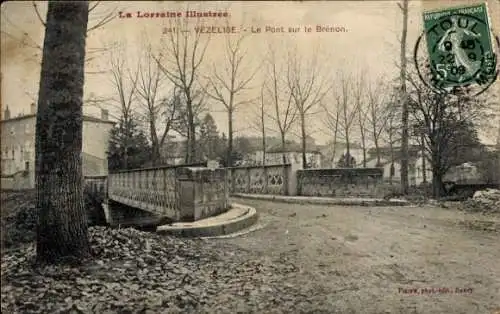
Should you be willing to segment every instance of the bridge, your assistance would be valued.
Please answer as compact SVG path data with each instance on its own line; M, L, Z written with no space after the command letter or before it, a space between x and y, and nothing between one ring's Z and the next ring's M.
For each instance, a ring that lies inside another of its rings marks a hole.
M225 168L209 168L204 164L154 167L120 171L111 173L107 176L85 177L85 189L87 195L93 195L98 205L102 203L107 223L114 225L138 225L158 224L168 222L190 222L213 216L227 211L231 207L230 193L241 194L292 195L311 196L358 197L373 197L382 181L382 169L375 168L353 169L302 169L297 165L290 164Z

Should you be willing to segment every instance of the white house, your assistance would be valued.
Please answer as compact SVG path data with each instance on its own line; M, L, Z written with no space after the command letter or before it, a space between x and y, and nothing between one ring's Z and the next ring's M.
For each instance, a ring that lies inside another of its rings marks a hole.
M36 116L36 105L32 103L30 114L11 117L8 106L5 110L1 122L1 167L2 189L29 189L34 188L35 176L34 168L35 162L35 138ZM108 112L102 109L101 118L97 118L89 116L83 116L82 145L82 166L83 174L88 176L107 175L108 171L107 153L110 133L110 131L115 123L108 120Z
M302 149L301 145L294 142L290 142L286 144L284 151L280 143L271 147L265 152L265 164L269 165L272 164L283 164L283 156L284 154L286 163L298 164L302 165ZM306 149L306 161L310 168L321 168L322 154L318 151L309 146ZM245 160L244 164L251 165L262 165L264 162L264 153L261 149L245 156Z
M390 148L386 147L380 147L380 163L378 166L375 149L369 149L367 153L368 160L367 163L367 167L381 167L385 170L383 175L384 180L396 182L400 182L401 178L401 164L400 147L393 147L394 158L393 168L391 172L391 157ZM432 172L429 161L424 159L422 152L418 146L409 146L409 166L408 173L410 185L417 186L423 183L424 181L429 183L432 182ZM424 173L424 167L425 169L425 176Z

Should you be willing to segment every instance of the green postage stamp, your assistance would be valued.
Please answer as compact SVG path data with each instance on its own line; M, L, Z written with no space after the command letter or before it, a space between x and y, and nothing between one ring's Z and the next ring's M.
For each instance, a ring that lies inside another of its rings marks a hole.
M477 5L457 8L448 8L436 11L423 13L425 35L433 79L431 84L440 89L455 87L472 84L484 85L489 83L496 78L496 57L493 50L492 38L486 3Z

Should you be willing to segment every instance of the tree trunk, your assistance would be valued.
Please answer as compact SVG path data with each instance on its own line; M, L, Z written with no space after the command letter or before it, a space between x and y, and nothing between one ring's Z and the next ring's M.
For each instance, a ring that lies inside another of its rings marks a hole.
M408 0L403 0L403 5L402 9L403 13L403 26L401 42L401 70L400 74L401 86L402 118L402 143L401 152L402 156L401 161L401 186L403 194L407 194L409 186L408 175L408 109L408 105L406 87L406 41L407 35L408 13Z
M128 152L129 144L131 141L131 135L129 131L130 119L128 115L129 114L124 114L123 121L123 123L121 127L121 134L125 134L124 152L123 161L123 169L128 169Z
M190 138L189 131L188 129L188 134L187 139L185 145L185 155L184 162L185 164L189 164L190 157Z
M227 159L227 163L228 167L232 167L233 165L232 159L233 153L233 114L232 110L228 110L228 142Z
M363 167L365 168L367 167L366 149L366 144L364 131L362 131L361 134L362 149L363 153Z
M332 155L332 166L335 167L336 165L336 149L338 133L338 124L339 114L337 111L336 116L334 132L333 146Z
M306 158L306 138L305 119L305 113L303 112L300 113L301 124L302 150L302 165L303 169L307 169L308 168L308 164Z
M263 165L266 165L266 138L265 129L263 126L262 131L262 141L263 157L263 162L262 160Z
M160 150L158 137L156 131L156 127L153 121L150 121L151 145L151 154L152 166L157 166L159 162L160 156ZM153 118L150 119L153 120Z
M285 164L287 163L286 152L286 148L285 135L282 131L281 135L282 149L282 160L283 164Z
M433 192L433 196L437 201L442 196L443 192L443 183L442 181L443 177L441 173L440 169L436 168L433 167L433 176L432 180L433 184L432 185Z
M347 129L345 135L346 143L346 148L345 163L346 167L349 168L351 167L351 161L350 148L350 144L349 133Z
M394 153L393 136L392 134L393 130L392 125L392 121L391 119L390 124L389 141L391 158L390 173L390 182L391 186L393 184L394 170L394 160L395 158Z
M363 167L365 168L367 167L366 148L364 141L363 139L362 147L363 145L362 151L363 149Z
M186 155L186 164L190 164L194 162L196 157L196 133L195 135L196 130L194 120L194 114L192 104L192 100L190 96L191 95L187 95L186 108L187 106L188 130L187 148Z
M366 142L365 137L366 137L364 125L365 125L365 122L363 120L362 111L360 106L358 113L358 124L359 122L361 140L363 155L363 168L365 168L367 167L366 148Z
M36 124L36 188L37 194L36 205L39 216L37 230L37 261L41 263L55 263L70 258L77 261L90 256L87 219L83 201L82 147L82 106L84 75L85 48L89 6L87 1L71 2L51 2L48 5L38 101L38 110Z
M376 167L379 167L381 162L380 153L380 149L378 141L378 139L379 138L375 137L374 142L376 153L376 161L377 159Z
M421 134L422 156L422 169L423 173L422 175L424 184L427 183L426 166L425 141L425 137L424 133Z

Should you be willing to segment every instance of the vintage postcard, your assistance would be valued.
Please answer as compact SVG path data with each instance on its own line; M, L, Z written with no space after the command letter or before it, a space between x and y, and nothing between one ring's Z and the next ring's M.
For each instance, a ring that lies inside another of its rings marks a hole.
M500 253L498 242L500 226L500 92L498 56L500 52L500 2L496 0L383 0L363 1L9 1L1 5L1 124L2 312L9 313L499 313L500 309Z

